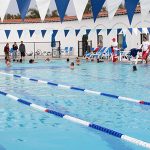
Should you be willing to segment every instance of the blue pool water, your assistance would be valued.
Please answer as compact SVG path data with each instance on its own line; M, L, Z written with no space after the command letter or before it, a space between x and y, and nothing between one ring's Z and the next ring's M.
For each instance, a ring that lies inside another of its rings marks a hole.
M45 113L39 112L15 102L6 97L0 96L0 149L11 150L21 149L22 150L39 150L43 149L48 150L48 149L61 150L75 150L79 149L93 150L97 150L101 149L106 150L142 150L142 148L105 134L70 122ZM90 122L98 124L122 133L145 141L150 142L150 108L147 106L142 106L138 104L121 101L106 97L94 95L90 95L79 91L67 90L47 85L21 79L13 78L0 74L0 90L29 101L65 114L77 117ZM7 69L1 64L0 70L4 72L25 76L58 83L68 85L104 92L112 94L134 98L150 102L150 82L149 78L150 74L150 65L138 65L138 72L132 72L132 66L127 64L119 64L103 63L99 64L93 63L87 63L83 62L81 66L76 66L74 70L70 70L67 63L64 61L54 61L50 63L40 62L36 64L14 64L13 67Z

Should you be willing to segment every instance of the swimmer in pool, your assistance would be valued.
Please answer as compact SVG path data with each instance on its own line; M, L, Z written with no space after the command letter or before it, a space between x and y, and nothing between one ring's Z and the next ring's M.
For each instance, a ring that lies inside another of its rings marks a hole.
M89 62L89 58L87 56L86 61L87 62Z
M71 62L70 66L70 70L71 68L73 71L74 67L74 62Z
M68 63L70 61L68 57L66 60Z
M50 58L46 58L45 61L48 62L50 61Z
M80 60L77 56L76 61L76 65L80 65Z
M34 59L30 59L29 62L31 64L38 63L34 61Z
M10 59L6 59L5 62L7 66L8 67L12 66L11 65Z

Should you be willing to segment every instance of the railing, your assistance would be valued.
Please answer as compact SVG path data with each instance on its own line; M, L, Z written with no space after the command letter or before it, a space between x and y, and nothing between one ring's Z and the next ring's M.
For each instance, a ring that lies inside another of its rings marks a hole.
M24 42L26 49L26 56L30 56L30 57L34 58L38 57L37 58L40 56L49 56L57 58L61 57L60 56L60 41L56 41L55 44L55 46L56 47L52 47L53 44L54 46L54 44L51 43L53 42ZM1 42L0 43L0 51L1 49L0 54L2 56L4 56L4 48L6 44L7 43ZM13 44L14 44L13 42L9 42L9 46L11 50ZM21 42L16 42L19 48L20 43ZM18 53L18 58L19 56L19 51Z

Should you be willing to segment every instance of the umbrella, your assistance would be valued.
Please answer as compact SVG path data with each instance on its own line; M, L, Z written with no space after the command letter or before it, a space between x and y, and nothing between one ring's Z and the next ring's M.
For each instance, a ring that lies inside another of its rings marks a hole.
M126 35L123 35L122 46L122 48L123 50L127 48L126 37Z

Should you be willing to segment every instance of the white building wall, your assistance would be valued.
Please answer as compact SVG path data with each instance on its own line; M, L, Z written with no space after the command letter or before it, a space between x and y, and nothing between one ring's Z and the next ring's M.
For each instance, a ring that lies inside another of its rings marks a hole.
M44 23L33 23L11 24L0 24L0 42L15 42L13 41L19 42L22 40L25 42L50 42L51 38L52 30L59 30L59 31L56 37L56 40L61 41L61 48L69 47L73 47L74 49L74 55L78 55L78 41L82 40L82 36L86 33L85 29L92 29L92 30L89 35L89 40L92 40L93 46L94 47L98 46L97 45L97 40L96 29L103 29L100 33L100 35L103 35L103 40L104 46L109 47L111 42L112 37L117 37L117 28L121 28L126 29L130 27L128 19L126 15L121 15L123 16L115 16L113 20L112 21L108 20L109 19L105 17L101 18L98 18L96 22L94 23L93 19L87 19L80 21L82 22L76 21L67 21L62 23L58 22ZM137 43L140 43L140 33L138 30L138 35L133 34L133 35L130 34L128 30L126 31L127 39L128 49L130 49L137 46ZM141 14L135 14L133 21L133 23L131 27L150 27L150 22L148 19L150 16L150 14L147 18L147 20L143 21L141 17ZM52 50L49 44L37 44L36 46L36 50L39 49L46 51ZM32 44L26 44L26 48L28 52L33 51L34 45ZM11 32L9 37L7 40L4 30L11 30ZM18 36L18 35L17 30L24 30L24 31L20 40ZM65 29L70 29L70 31L67 37L65 39L64 30ZM80 33L76 38L75 34L74 29L81 29ZM45 38L43 38L41 34L41 30L48 30L45 36ZM32 38L30 38L29 31L30 30L36 30ZM4 44L0 44L0 55L3 55L3 50ZM105 30L110 28L114 29L107 37L107 30ZM11 43L10 46L12 45Z

